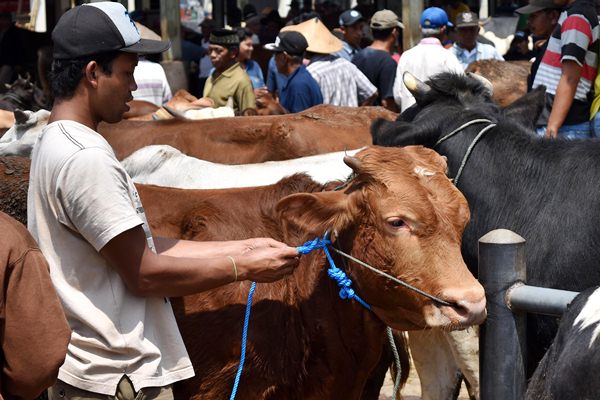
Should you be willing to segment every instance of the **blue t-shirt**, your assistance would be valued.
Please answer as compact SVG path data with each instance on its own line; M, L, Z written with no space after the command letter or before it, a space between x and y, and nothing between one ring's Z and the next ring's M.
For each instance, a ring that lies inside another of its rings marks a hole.
M283 74L279 73L277 69L274 56L272 56L268 63L268 69L267 82L266 82L268 90L272 93L276 93L279 97L281 94L281 90L285 84L288 78Z
M263 88L266 86L264 80L263 74L261 69L258 63L252 60L248 60L246 63L246 72L250 78L254 90L255 89Z
M280 94L280 104L290 112L294 113L299 112L316 105L323 103L323 99L319 85L308 71L304 65L300 65L294 72L294 73L287 78L287 82L281 87Z

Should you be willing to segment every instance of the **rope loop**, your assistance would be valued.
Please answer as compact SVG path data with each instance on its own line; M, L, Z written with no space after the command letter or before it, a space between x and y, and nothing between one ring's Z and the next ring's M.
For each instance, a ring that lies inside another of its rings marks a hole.
M352 281L345 272L337 267L329 251L328 246L331 245L331 241L327 238L328 234L327 230L322 239L318 237L305 243L301 246L297 247L298 252L302 254L306 254L314 250L323 249L329 263L329 267L327 271L328 276L335 281L340 289L339 296L341 299L356 300L367 309L371 311L371 308L365 301L360 298L352 288Z

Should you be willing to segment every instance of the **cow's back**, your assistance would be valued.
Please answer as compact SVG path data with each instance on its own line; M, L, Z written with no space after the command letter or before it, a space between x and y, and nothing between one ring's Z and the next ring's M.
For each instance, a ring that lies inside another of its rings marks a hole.
M122 121L116 124L100 124L99 131L115 150L117 158L121 160L140 148L153 144L165 144L175 147L187 155L209 161L228 164L239 164L283 160L318 154L359 148L371 144L369 129L372 121L377 118L393 120L397 115L381 107L363 107L359 108L327 106L322 105L308 109L301 113L278 116L262 116L223 118L194 121L177 120L157 121Z

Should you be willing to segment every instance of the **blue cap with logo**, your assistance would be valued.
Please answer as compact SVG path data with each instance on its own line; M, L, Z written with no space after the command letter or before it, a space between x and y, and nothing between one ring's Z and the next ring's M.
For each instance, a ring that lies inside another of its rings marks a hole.
M420 23L421 29L437 29L443 26L453 27L453 25L448 19L446 12L442 9L438 7L431 7L424 10L421 16Z
M351 26L360 21L364 21L364 18L361 13L355 10L346 10L340 15L339 20L339 26L342 27Z

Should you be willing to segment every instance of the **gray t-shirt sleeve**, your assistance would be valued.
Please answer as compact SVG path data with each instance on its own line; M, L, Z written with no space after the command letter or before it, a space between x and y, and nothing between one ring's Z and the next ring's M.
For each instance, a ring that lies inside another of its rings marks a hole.
M56 185L56 195L58 207L57 213L60 222L78 233L99 252L109 241L118 235L132 228L143 224L143 220L139 217L131 198L128 176L126 172L117 160L103 149L91 147L81 150L70 157L63 165L58 175Z

